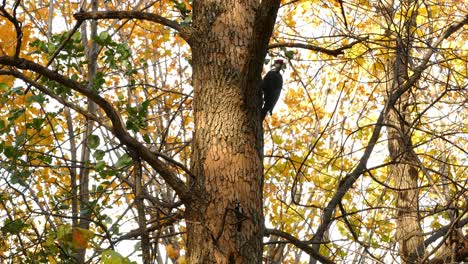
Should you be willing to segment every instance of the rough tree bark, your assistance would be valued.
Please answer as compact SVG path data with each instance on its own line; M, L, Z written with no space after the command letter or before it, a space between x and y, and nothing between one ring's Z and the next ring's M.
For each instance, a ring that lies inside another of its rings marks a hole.
M398 245L399 254L403 263L413 263L424 254L423 250L416 255L412 255L424 243L418 208L418 200L419 196L418 187L418 177L419 171L416 158L411 151L412 146L411 137L411 101L410 94L407 90L399 99L388 111L385 119L388 138L388 148L390 157L395 163L390 166L389 177L394 180L396 188L398 188L396 200L397 215L396 216L396 238ZM401 27L401 32L395 32L387 31L388 36L394 38L395 42L395 54L387 63L386 68L387 92L391 95L401 87L409 78L409 61L412 42L412 29L414 26L416 15L414 2L411 0L406 0L400 2L402 11L407 18ZM393 1L383 1L381 11L386 20L389 29L395 20L395 13Z
M236 1L221 1L194 1L193 16L194 38L191 44L193 63L193 70L195 133L193 138L192 171L194 175L192 200L186 206L188 263L261 263L262 253L263 219L262 203L263 175L263 131L260 119L261 92L257 87L269 38L271 34L279 5L279 1L264 1L260 4L258 0Z

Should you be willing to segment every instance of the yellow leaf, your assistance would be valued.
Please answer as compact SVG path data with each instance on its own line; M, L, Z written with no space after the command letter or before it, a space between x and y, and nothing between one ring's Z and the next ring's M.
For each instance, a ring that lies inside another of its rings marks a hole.
M48 260L49 262L47 263L52 263L53 264L57 263L57 262L54 257L50 256L48 256Z
M186 264L188 263L185 256L181 256L177 259L177 263L180 264Z

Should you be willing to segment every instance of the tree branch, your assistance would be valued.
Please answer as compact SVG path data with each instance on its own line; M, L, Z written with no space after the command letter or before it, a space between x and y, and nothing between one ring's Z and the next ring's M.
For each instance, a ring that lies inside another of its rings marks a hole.
M344 50L348 49L359 43L360 43L368 39L368 37L364 37L366 38L359 39L355 41L336 49L328 49L318 46L310 44L301 43L293 42L292 43L286 42L281 42L268 45L268 49L280 48L284 47L295 48L299 48L306 49L323 53L330 55L335 57L339 55L344 54Z
M329 264L333 264L334 262L326 257L322 255L309 246L309 242L304 242L289 234L280 230L272 229L265 229L264 231L264 235L266 236L273 235L284 238L285 239L314 258L318 260L323 263Z
M155 154L129 134L120 115L109 102L104 99L95 91L90 89L71 79L67 78L60 74L34 62L21 58L15 59L14 57L6 56L0 56L0 64L17 67L19 69L33 71L70 88L84 95L93 101L103 109L112 123L112 131L117 138L125 145L131 149L139 153L142 159L149 163L161 176L171 188L173 188L182 201L186 202L191 199L190 188L180 179L168 169L166 165L157 158L157 154Z
M20 49L21 51L23 33L22 31L22 27L21 23L16 17L17 12L16 11L20 1L16 1L13 6L12 8L13 12L13 16L6 11L5 6L5 1L0 7L0 16L6 18L9 22L13 24L16 32L16 43L14 56L15 58L19 57Z
M254 30L252 37L251 47L250 54L252 54L248 67L244 68L251 74L251 77L255 78L259 78L262 70L263 61L266 56L267 51L269 42L273 31L277 15L278 10L280 5L280 0L263 0L260 4L255 17Z
M461 228L468 224L468 218L464 218L454 225L453 223L440 228L439 230L438 230L432 235L424 241L424 247L426 247L430 245L430 244L434 242L438 239L445 235L451 228Z
M175 214L162 219L153 219L155 223L149 224L146 228L148 232L152 232L172 225L176 222L184 218L183 213L177 213ZM114 243L133 238L140 236L141 236L141 233L139 228L130 231L122 235L112 242ZM150 218L149 222L153 221Z
M468 224L468 218L464 218L464 219L458 221L458 222L447 225L442 227L433 233L430 237L425 240L423 244L419 246L416 250L409 255L411 260L412 259L416 259L418 257L416 256L421 256L424 251L424 249L428 247L431 244L440 238L446 235L448 232L458 228L461 228Z
M190 44L192 36L192 28L188 26L184 26L172 20L168 19L156 14L146 12L136 11L98 11L96 12L81 12L74 14L75 19L76 19L80 22L91 19L134 19L151 21L168 27L177 31L178 31L181 37Z

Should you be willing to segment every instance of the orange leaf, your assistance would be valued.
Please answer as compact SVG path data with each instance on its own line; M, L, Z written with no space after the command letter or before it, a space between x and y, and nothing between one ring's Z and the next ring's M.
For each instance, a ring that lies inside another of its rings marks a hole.
M93 236L94 234L93 232L86 229L76 227L76 228L73 229L72 236L72 244L74 248L79 249L83 249L87 248L88 242Z
M174 260L178 258L179 256L179 250L175 248L172 245L168 244L170 245L166 245L166 250L167 254L170 258Z

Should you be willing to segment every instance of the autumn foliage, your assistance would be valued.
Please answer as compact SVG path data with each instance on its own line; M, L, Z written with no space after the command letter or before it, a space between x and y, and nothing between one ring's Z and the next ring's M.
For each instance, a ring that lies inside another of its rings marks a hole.
M0 262L17 263L188 263L189 254L187 230L193 227L192 208L210 207L222 202L221 197L199 207L202 198L211 197L210 188L198 189L200 170L207 174L206 180L222 184L239 175L222 174L237 163L246 165L263 158L263 189L252 195L263 198L263 214L252 216L250 208L239 215L232 202L240 185L225 189L229 204L216 216L219 226L207 226L210 242L233 253L231 258L216 251L216 260L241 259L246 253L224 244L223 233L250 228L254 218L266 226L261 228L263 263L367 263L460 262L468 259L467 215L468 145L468 9L464 1L280 1L262 1L280 4L276 20L271 9L268 15L275 23L263 61L263 76L275 58L282 58L286 65L282 95L273 113L263 124L263 144L233 148L218 140L232 135L221 135L212 141L203 159L194 141L202 121L212 125L214 131L224 124L204 119L206 112L222 113L231 103L249 117L259 118L261 103L258 99L258 109L248 108L253 97L233 103L228 96L240 96L233 87L250 87L243 96L254 89L261 76L241 79L262 66L251 59L238 71L235 59L223 65L198 65L193 56L205 45L203 36L216 33L216 26L211 33L196 31L222 20L226 10L210 17L197 17L196 1L182 0L138 1L100 0L86 1L0 1ZM223 100L196 97L216 81L203 83L203 67L213 67L232 79L219 78L220 88L229 95ZM218 28L220 32L227 32L225 44L235 53L242 49L235 44L242 38L243 15L239 14L239 28ZM403 224L410 217L418 226L410 231ZM218 167L220 177L214 179L205 171ZM223 49L205 56L219 58L227 56ZM418 239L409 243L404 232L413 232ZM226 162L214 163L224 155L233 157ZM243 1L235 1L233 8L243 9ZM250 159L237 155L236 151L252 154ZM404 180L410 174L413 186ZM401 202L412 194L411 202ZM238 231L239 241L246 232Z

